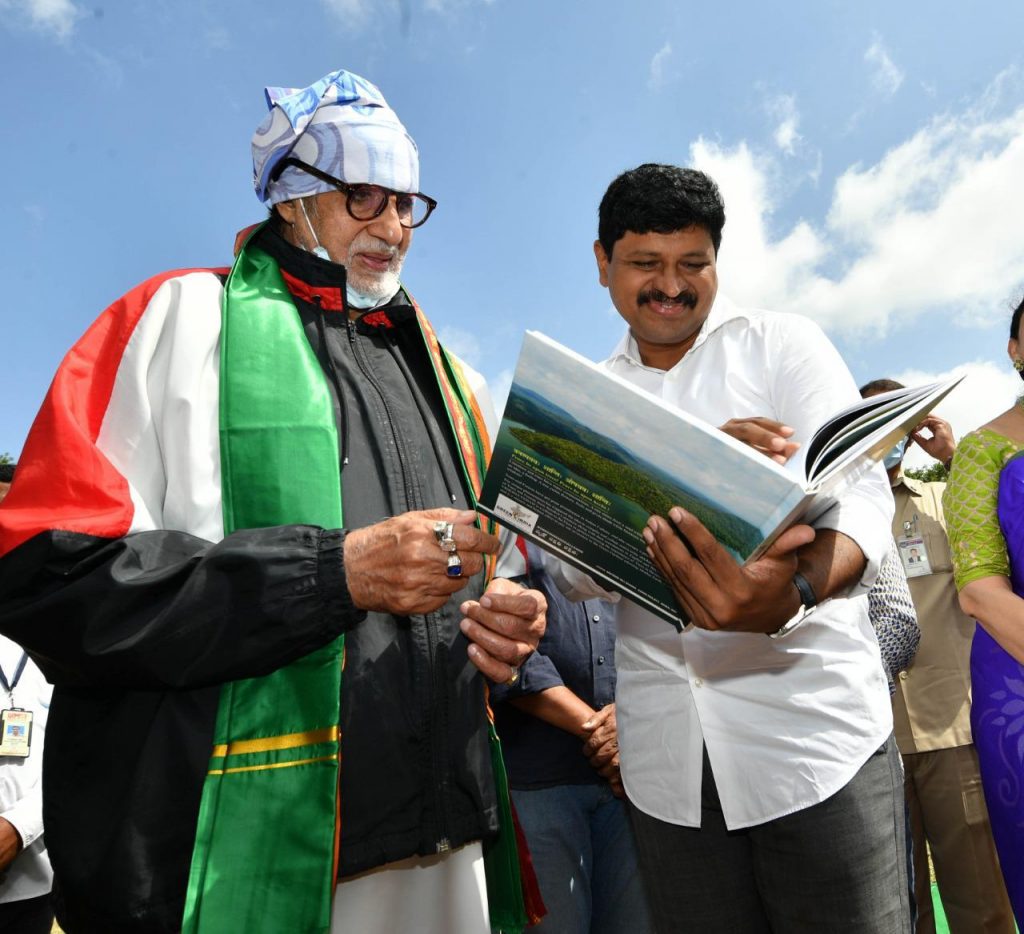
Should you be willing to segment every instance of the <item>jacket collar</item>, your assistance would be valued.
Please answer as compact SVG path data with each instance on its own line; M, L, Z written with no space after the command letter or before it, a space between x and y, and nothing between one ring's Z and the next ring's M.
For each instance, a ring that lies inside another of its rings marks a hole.
M269 222L256 236L256 244L276 261L285 284L296 301L319 307L326 312L346 312L346 266L319 257L288 242ZM388 304L363 315L357 319L357 329L363 333L379 329L389 329L416 317L405 290L401 288Z

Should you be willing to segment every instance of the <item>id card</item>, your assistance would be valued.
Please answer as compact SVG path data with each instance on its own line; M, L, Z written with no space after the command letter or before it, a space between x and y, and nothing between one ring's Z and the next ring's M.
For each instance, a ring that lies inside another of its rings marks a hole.
M27 757L30 753L33 712L19 708L11 708L0 711L0 756Z
M932 572L926 547L922 537L902 537L896 540L902 564L908 578L930 575Z

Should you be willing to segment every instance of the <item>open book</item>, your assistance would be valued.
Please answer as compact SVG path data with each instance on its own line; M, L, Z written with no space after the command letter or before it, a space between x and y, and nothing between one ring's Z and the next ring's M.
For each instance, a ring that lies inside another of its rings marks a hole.
M679 627L680 612L669 587L648 557L641 533L651 514L665 515L674 504L692 512L739 561L754 560L785 529L800 519L811 521L826 510L839 491L874 466L899 439L910 432L963 378L873 396L831 416L806 445L806 476L803 480L763 454L596 365L541 334L530 331L526 335L478 507L483 512Z

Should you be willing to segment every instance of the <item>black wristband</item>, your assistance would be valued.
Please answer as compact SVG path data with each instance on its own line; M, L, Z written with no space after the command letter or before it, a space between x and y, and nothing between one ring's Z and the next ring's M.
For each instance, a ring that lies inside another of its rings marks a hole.
M817 598L812 587L806 578L798 571L793 575L793 583L798 591L800 597L801 603L805 610L809 610L813 607L817 605Z

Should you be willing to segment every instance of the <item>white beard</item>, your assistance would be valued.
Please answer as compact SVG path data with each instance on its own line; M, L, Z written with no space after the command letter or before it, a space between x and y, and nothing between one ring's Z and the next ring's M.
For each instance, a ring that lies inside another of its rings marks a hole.
M349 247L346 263L349 304L359 308L371 308L386 303L396 294L400 287L400 274L406 253L363 231L353 240ZM355 255L361 252L391 253L391 258L387 269L380 273L367 274L363 273L354 274L352 265Z

